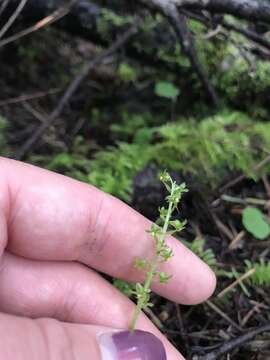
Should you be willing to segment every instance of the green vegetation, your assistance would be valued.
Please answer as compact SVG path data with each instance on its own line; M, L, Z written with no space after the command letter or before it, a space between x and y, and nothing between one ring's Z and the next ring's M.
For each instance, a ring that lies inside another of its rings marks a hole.
M214 116L199 121L193 118L187 120L183 119L153 129L141 128L135 133L133 143L121 143L104 151L98 153L91 163L92 173L88 179L99 187L127 200L132 190L132 180L135 174L150 162L156 163L160 167L178 171L185 175L190 174L201 179L201 182L208 186L216 187L228 173L239 171L254 179L259 179L260 172L254 170L254 166L265 157L270 147L270 123L254 122L243 113L226 111ZM147 135L144 142L141 134ZM106 168L106 175L102 172ZM265 167L262 172L268 171ZM98 174L103 174L99 178Z
M242 112L232 112L227 110L215 115L201 119L191 118L178 120L159 127L149 127L143 126L143 117L131 117L132 121L137 119L137 123L127 122L123 130L126 131L125 137L132 134L132 142L120 142L103 150L96 151L92 159L89 159L90 146L84 145L81 138L76 140L71 153L57 154L54 158L48 157L35 157L31 160L54 171L65 170L66 174L73 177L90 183L128 202L132 193L133 177L149 163L154 163L160 168L166 168L170 171L175 170L184 175L191 175L199 180L201 185L206 187L209 191L219 185L228 174L239 172L244 173L248 178L257 179L264 173L269 172L269 166L265 166L259 172L254 166L264 159L270 150L270 123L262 122L255 122ZM111 129L121 135L120 125L115 124Z
M259 209L252 207L246 207L243 212L243 224L247 231L251 233L254 237L260 240L263 240L269 237L270 233L270 226L268 221L267 220L265 215Z
M251 269L255 269L255 271L249 279L249 282L254 286L259 286L257 287L265 286L270 287L270 261L262 260L259 261L261 262L253 262L246 260L246 267L247 271Z
M181 239L181 242L185 244L189 249L199 257L206 263L216 272L218 272L217 266L217 262L216 257L212 249L211 248L205 249L205 241L202 237L197 237L191 242Z
M169 82L160 81L155 84L155 94L161 97L167 98L168 99L175 100L178 96L180 92L178 88L173 84Z

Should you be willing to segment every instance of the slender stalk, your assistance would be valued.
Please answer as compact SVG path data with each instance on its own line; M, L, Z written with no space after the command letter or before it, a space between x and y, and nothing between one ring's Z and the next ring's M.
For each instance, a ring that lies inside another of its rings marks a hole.
M181 231L185 226L186 221L174 220L170 220L174 211L178 206L183 194L188 191L185 183L178 185L165 170L160 176L160 180L166 188L169 194L166 198L167 206L159 208L160 216L156 223L153 224L150 232L155 243L155 253L152 259L148 260L143 258L137 258L135 262L135 267L140 270L144 271L147 275L143 284L137 283L133 293L137 299L137 304L129 327L130 331L134 331L136 326L137 321L142 311L153 305L150 302L151 285L154 280L158 280L161 283L167 283L171 276L158 269L159 264L168 261L173 256L173 252L166 242L166 236ZM163 226L159 226L161 220Z
M158 254L158 249L156 249L156 254L151 263L150 269L147 273L146 279L143 286L145 293L149 293L150 287L155 276L160 259L160 257ZM159 240L161 244L164 243L166 235L168 230L170 218L171 218L173 210L173 204L174 203L170 202L168 208L167 213ZM135 326L142 310L145 304L144 305L144 300L142 297L138 302L131 321L130 326L130 330L133 331L135 330ZM173 187L172 190L173 192Z

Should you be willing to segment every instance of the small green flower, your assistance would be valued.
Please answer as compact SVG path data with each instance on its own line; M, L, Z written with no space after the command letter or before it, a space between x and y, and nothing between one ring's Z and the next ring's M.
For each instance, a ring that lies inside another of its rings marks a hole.
M170 279L172 276L167 274L164 272L160 272L159 275L159 282L162 284L167 284Z
M164 246L159 253L159 254L161 257L163 262L166 262L167 261L173 257L173 252L171 248L169 246L165 245Z
M168 172L166 170L161 173L159 178L161 182L165 183L169 183L171 182L171 178Z
M146 260L141 258L136 258L134 262L134 265L136 269L141 270L146 270L148 268L149 264L150 263Z

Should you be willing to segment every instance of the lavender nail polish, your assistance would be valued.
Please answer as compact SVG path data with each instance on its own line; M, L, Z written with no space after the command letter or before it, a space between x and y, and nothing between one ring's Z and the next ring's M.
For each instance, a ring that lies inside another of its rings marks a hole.
M118 332L114 333L106 333L99 336L99 342L102 356L102 360L167 360L165 349L161 341L157 337L150 333L143 331L137 330L133 332L127 331Z

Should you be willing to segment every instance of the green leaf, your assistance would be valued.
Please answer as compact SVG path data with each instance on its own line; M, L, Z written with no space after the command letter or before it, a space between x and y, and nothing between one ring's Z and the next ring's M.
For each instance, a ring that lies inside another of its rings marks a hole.
M131 82L136 80L136 76L137 76L135 68L131 67L128 63L121 63L118 70L118 74L122 81L125 82Z
M247 231L251 233L255 238L262 240L266 239L270 234L270 226L266 219L264 215L259 209L252 207L248 207L244 209L242 219L243 224Z
M180 93L179 89L173 84L169 82L165 82L161 81L162 82L157 82L155 85L155 94L161 97L162 97L173 100L177 98Z
M130 283L127 282L119 279L114 279L113 282L114 287L115 287L119 290L124 294L129 297L133 294L134 286L134 284Z
M170 279L172 276L165 273L166 272L161 272L158 274L159 278L159 282L162 284L167 284Z
M185 226L185 222L183 222L179 220L173 220L169 222L170 226L172 226L176 231L180 232Z
M147 233L150 233L153 238L158 238L158 236L162 234L162 229L156 224L154 222L151 226L151 230L146 230Z

